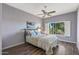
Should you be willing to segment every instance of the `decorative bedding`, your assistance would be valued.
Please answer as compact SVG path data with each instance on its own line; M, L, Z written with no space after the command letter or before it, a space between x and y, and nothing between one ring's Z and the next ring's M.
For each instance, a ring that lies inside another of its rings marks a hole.
M38 45L38 38L36 37L32 37L28 36L27 38L26 36L26 42L28 42L36 46Z
M58 44L58 39L57 41L58 38L54 35L41 35L37 36L26 36L26 41L30 43L35 46L39 47L45 50L46 52L46 54L53 54L53 52L52 48L57 46Z

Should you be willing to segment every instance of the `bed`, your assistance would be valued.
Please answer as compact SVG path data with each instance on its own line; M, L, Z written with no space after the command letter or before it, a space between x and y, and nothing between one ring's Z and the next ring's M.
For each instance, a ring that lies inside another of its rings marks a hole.
M46 34L34 35L34 34L30 36L26 36L26 42L27 42L35 46L42 48L44 51L45 49L46 54L48 55L53 54L53 49L51 48L58 46L58 39L57 41L58 37L57 39L56 35L44 35Z

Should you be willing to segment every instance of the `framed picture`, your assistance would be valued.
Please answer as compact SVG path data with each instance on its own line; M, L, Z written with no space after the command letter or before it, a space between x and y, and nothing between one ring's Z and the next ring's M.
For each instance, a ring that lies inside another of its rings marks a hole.
M35 23L33 22L26 22L26 29L37 29L35 27Z

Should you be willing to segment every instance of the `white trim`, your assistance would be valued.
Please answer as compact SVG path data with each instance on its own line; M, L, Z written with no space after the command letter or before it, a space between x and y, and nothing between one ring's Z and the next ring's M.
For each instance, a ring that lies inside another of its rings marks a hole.
M10 48L16 46L23 44L25 42L22 42L12 45L2 48L2 50ZM77 43L75 42L69 41L58 39L61 41L72 43Z
M2 50L10 48L16 46L23 44L25 42L22 42L15 44L2 48Z
M64 40L58 39L61 41L72 43L76 43L75 44L77 43L75 42Z

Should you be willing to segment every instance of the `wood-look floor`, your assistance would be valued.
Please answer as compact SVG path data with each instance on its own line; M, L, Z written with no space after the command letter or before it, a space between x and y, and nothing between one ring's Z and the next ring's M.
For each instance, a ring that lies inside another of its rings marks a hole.
M46 55L44 50L40 48L39 48L27 43L28 44L24 44L14 47L4 50L3 51L3 55ZM63 42L59 42L59 46L55 48L54 49L54 54L52 55L78 55L79 54L75 44Z

